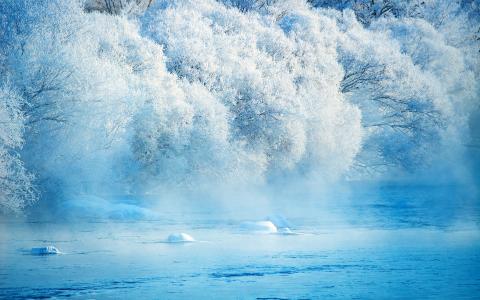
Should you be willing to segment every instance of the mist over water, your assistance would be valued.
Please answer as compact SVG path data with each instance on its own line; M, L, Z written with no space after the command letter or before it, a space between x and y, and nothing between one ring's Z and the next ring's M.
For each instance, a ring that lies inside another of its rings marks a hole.
M15 299L48 298L95 299L142 298L192 299L271 298L298 299L391 298L431 299L456 298L475 299L479 289L478 276L480 237L478 229L480 210L477 201L451 187L410 187L388 186L367 188L363 186L358 190L352 189L352 195L338 193L327 201L295 197L303 203L294 207L290 201L257 199L230 198L225 206L219 207L217 201L193 206L191 201L160 201L156 216L149 216L118 205L135 204L134 200L123 199L115 204L109 203L108 212L99 210L101 203L93 210L68 209L68 219L61 222L1 222L0 227L0 297ZM242 225L269 218L280 227L289 226L291 233L278 232L274 233L250 231L251 227ZM30 248L53 244L63 253L59 255L32 255ZM171 233L187 232L196 242L167 242ZM81 208L88 207L80 201Z

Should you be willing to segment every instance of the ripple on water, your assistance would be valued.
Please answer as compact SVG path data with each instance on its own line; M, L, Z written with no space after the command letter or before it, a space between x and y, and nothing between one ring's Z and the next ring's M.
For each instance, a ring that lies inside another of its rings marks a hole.
M373 265L351 264L324 264L320 265L315 265L298 267L294 266L257 266L234 268L228 268L228 271L219 271L211 273L210 276L214 278L229 278L252 277L284 275L289 275L301 273L314 272L320 272L318 271L329 272L342 271L348 269L358 269L367 270L375 268L377 267Z

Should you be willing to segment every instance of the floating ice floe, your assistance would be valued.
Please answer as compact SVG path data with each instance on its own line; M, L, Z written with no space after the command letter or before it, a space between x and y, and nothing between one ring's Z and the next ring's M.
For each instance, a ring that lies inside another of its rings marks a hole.
M251 231L251 232L268 233L277 233L278 231L276 226L270 221L258 221L254 222L245 222L241 224L241 226L242 230Z
M31 249L30 253L33 255L52 255L61 254L61 252L54 246L46 246L44 247L35 247Z
M169 243L182 243L195 242L195 240L191 235L184 233L178 233L174 234L170 234L167 239L166 241Z

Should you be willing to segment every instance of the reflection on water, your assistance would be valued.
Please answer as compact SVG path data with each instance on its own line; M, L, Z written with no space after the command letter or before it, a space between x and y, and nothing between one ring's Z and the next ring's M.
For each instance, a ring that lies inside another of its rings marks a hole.
M450 189L383 187L379 190L353 193L361 202L345 196L330 202L305 203L302 207L270 206L270 210L283 216L292 226L292 230L303 234L293 235L249 233L238 229L248 214L200 211L190 213L169 211L155 220L122 222L105 220L93 222L3 222L0 226L0 298L15 299L38 299L59 298L82 299L197 299L381 299L476 299L480 293L480 241L478 201L454 192ZM168 234L186 231L200 242L184 244L169 244L164 242ZM40 256L30 255L29 248L54 245L65 254ZM266 216L263 210L257 214Z

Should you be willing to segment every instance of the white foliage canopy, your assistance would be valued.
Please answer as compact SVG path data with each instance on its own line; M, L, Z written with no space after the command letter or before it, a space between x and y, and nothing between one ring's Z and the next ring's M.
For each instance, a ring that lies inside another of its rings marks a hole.
M86 11L82 1L8 1L0 4L3 33L0 37L0 78L3 87L0 94L0 204L8 209L18 210L35 199L33 173L44 196L62 197L68 194L114 192L121 193L141 192L159 186L195 187L200 184L268 183L271 179L301 176L328 180L351 175L354 167L382 166L382 170L405 169L431 164L451 150L445 145L460 144L467 134L468 113L478 98L478 76L471 45L464 40L448 38L429 18L402 18L394 14L405 13L406 8L391 11L382 18L376 16L366 22L359 22L359 12L313 8L305 1L284 1L242 6L234 1L190 0L155 1L143 16L102 14L93 9ZM441 149L436 157L430 154L434 148Z

